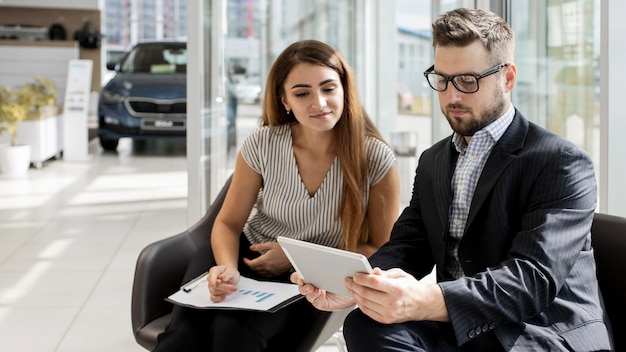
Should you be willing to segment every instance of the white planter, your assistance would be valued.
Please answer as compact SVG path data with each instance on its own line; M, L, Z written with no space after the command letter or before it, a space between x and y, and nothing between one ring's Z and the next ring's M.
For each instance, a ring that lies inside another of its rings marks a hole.
M10 177L22 177L26 175L30 166L30 155L31 149L30 145L19 145L15 146L7 145L2 145L0 148L0 170L3 176Z
M30 162L37 168L40 168L46 160L53 158L59 158L62 150L62 117L59 115L21 121L18 123L17 140L17 144L27 144L31 146Z

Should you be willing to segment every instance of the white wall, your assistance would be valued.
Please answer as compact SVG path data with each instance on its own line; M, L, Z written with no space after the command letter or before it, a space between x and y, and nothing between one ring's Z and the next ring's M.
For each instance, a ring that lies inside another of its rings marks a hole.
M79 47L75 44L71 46L36 46L2 45L0 52L0 86L14 86L26 83L33 82L33 75L38 75L43 76L54 81L58 89L57 104L61 105L64 100L69 60L75 59L79 58Z

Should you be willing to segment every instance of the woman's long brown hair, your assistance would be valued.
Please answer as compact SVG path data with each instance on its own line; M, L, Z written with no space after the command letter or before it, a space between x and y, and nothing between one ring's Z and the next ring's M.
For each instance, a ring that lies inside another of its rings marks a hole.
M344 92L344 110L340 119L334 128L337 139L338 155L344 179L343 194L339 211L337 215L341 222L344 235L341 247L351 251L356 251L358 244L367 242L369 238L369 227L367 221L367 208L364 197L367 185L368 171L368 163L365 147L365 138L369 136L384 141L378 130L367 114L359 98L355 81L351 69L339 53L330 46L322 42L314 40L303 40L292 44L281 53L274 63L268 75L261 118L262 126L275 126L298 123L293 114L288 114L281 102L281 97L285 94L284 83L291 70L298 64L303 63L318 65L330 68L338 73Z

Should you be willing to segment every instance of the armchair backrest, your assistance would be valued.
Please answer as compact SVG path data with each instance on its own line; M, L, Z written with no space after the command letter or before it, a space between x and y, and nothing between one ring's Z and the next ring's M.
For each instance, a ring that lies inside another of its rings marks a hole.
M201 220L187 230L190 236L197 245L210 239L210 235L216 218L221 208L231 183L232 179L232 174L227 180L211 205Z
M616 351L626 350L626 337L622 335L626 330L626 301L623 297L626 290L626 274L624 270L626 266L626 218L605 214L595 213L591 229L592 245L594 249L597 268L597 275L601 292L610 322Z

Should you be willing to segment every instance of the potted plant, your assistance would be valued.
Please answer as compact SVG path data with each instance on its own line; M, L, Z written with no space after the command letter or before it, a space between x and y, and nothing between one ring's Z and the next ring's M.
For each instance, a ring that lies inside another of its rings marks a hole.
M0 147L0 171L7 176L22 176L26 173L30 165L30 146L26 144L19 144L17 136L18 128L18 124L28 118L38 118L43 115L55 114L56 108L55 104L57 92L56 86L53 81L41 76L34 76L34 82L25 83L17 87L8 86L0 88L0 133L7 132L10 136L10 143Z

